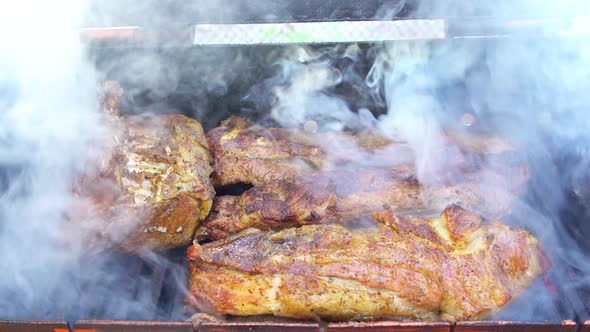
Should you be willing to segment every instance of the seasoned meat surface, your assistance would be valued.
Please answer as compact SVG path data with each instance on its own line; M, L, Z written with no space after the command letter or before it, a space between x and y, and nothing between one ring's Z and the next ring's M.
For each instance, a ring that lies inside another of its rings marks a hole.
M399 168L391 170L366 169L362 170L321 172L301 177L294 181L286 180L276 180L248 190L239 196L219 196L214 200L212 212L197 230L196 238L200 240L207 238L217 240L252 227L265 230L269 229L278 230L296 225L322 223L337 223L348 224L371 220L370 214L385 209L393 209L399 213L412 212L430 213L434 210L441 210L450 203L459 203L465 207L482 213L487 216L502 216L508 214L515 197L515 192L510 192L503 187L485 186L477 182L468 181L447 185L424 186L420 184L409 169Z
M296 182L278 180L259 187L253 187L239 196L220 196L216 197L210 214L197 230L195 237L200 240L207 238L217 240L242 231L250 227L261 229L281 229L303 224L327 222L330 215L335 222L339 219L335 207L337 198L332 181L328 177L311 176Z
M509 227L497 221L487 222L480 216L455 205L445 208L439 218L428 219L396 216L390 212L378 212L375 216L382 224L378 227L350 230L341 225L306 225L274 232L250 229L222 240L202 245L195 241L187 255L191 271L189 304L202 312L242 316L267 315L315 320L338 321L356 319L396 318L426 320L441 320L479 319L487 317L523 292L533 280L549 268L549 263L536 238L524 230Z
M432 160L426 165L418 165L415 152L408 143L392 141L375 131L324 133L312 133L288 128L261 128L241 118L234 117L227 120L208 134L213 160L215 185L221 187L242 182L255 186L238 197L216 197L211 214L197 231L196 239L219 239L251 227L276 230L300 224L339 222L347 223L361 219L367 220L366 216L383 209L426 213L439 210L452 203L458 203L490 218L500 218L510 214L512 205L524 188L529 178L528 168L517 147L499 138L452 132L445 134L439 147L432 151ZM429 169L426 177L422 169Z
M208 135L215 171L215 186L221 186L239 183L250 183L254 185L260 185L271 180L294 178L301 174L309 173L320 168L325 157L325 153L297 131L279 128L264 128L255 126L243 118L232 117L226 120L218 127L210 131Z
M291 180L320 171L336 171L372 168L387 169L399 168L416 170L424 166L415 165L416 159L415 152L410 145L404 142L397 142L385 137L377 132L364 131L353 134L348 132L334 132L310 133L296 129L282 128L264 128L239 117L231 117L208 133L208 137L215 171L214 184L218 187L239 183L245 183L258 186L277 180ZM444 136L439 148L433 152L431 164L437 169L433 183L450 183L488 169L496 173L505 173L526 166L521 159L516 147L505 141L495 137L476 136L471 134L450 132Z
M103 155L95 162L86 167L74 186L75 202L68 214L69 226L83 228L90 238L87 246L96 246L91 250L100 250L111 245L131 251L146 249L161 249L180 246L190 243L199 222L205 219L209 212L215 192L210 180L212 170L208 144L201 125L193 119L177 114L145 117L135 116L119 116L112 95L105 104L106 121L112 135L105 138Z

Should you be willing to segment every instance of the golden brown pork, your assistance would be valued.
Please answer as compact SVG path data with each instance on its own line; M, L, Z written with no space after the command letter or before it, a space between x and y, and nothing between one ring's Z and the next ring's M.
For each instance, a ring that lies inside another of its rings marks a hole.
M361 132L354 134L346 132L309 133L301 130L285 128L263 128L239 117L231 117L208 133L208 137L215 171L214 184L218 187L239 183L246 183L258 186L277 180L290 180L319 171L328 171L349 170L361 168L379 168L383 169L408 168L415 170L422 166L415 165L415 152L409 144L393 141L375 132ZM450 132L445 135L439 149L431 157L430 164L436 165L437 171L433 183L450 183L458 179L480 174L486 170L501 174L507 172L516 171L525 166L520 157L517 148L506 141L490 136L479 136L463 133Z
M222 122L220 126L210 131L207 136L209 141L215 172L215 186L222 186L239 183L249 183L256 185L279 179L292 179L300 175L309 173L321 167L326 154L311 142L308 137L294 130L278 128L265 128L257 127L245 119L232 117Z
M210 180L212 170L208 144L201 125L196 121L185 116L176 114L149 117L131 116L118 116L115 86L106 92L104 105L109 136L102 143L105 147L101 158L88 166L77 180L74 187L74 205L68 213L69 226L78 228L76 232L89 235L85 246L91 251L99 251L112 245L131 251L147 249L161 249L180 246L190 243L198 224L208 215L215 193Z
M267 315L304 319L336 321L359 319L400 318L404 319L439 320L482 319L501 308L525 290L533 280L549 268L549 263L536 238L524 230L509 227L497 221L487 223L478 215L456 206L448 206L438 219L428 219L394 217L389 211L375 215L383 224L378 228L350 230L340 225L310 225L273 232L250 229L226 239L202 245L195 242L187 254L191 272L189 304L202 312L242 316Z
M506 216L529 178L528 170L516 148L507 142L497 138L448 132L444 137L445 141L429 162L435 170L426 181L418 181L419 168L424 166L416 165L415 154L408 144L392 141L375 132L345 133L308 133L294 129L278 128L262 128L240 118L232 117L208 133L215 172L215 185L220 186L246 182L255 186L238 197L222 196L215 199L211 214L197 231L196 239L219 239L251 227L276 230L300 224L337 222L348 223L385 208L401 211L439 211L450 203L459 203L488 217L495 218Z
M500 187L472 182L462 182L448 185L428 186L421 186L409 169L398 168L391 170L364 170L323 172L301 177L294 181L276 180L248 190L239 196L220 196L216 197L210 214L197 230L195 236L199 241L206 238L217 240L250 228L279 230L296 225L323 223L335 223L348 224L364 219L372 213L386 209L392 209L400 213L410 212L428 214L432 211L440 211L450 203L459 203L466 208L494 217L507 215L515 198L515 193Z

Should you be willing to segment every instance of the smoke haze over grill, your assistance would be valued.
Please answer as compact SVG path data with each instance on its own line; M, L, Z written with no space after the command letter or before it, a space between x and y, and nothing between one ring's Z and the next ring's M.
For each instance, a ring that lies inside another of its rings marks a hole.
M0 83L3 87L0 97L0 166L6 180L0 189L0 267L4 272L0 280L0 310L3 318L30 317L34 315L42 318L59 314L64 305L73 300L76 290L68 281L72 276L71 265L77 263L77 253L59 248L59 240L63 235L60 228L61 214L71 198L69 192L71 177L80 165L80 161L97 157L97 151L91 145L92 138L105 134L98 124L95 79L95 72L82 58L83 53L74 30L75 20L83 9L83 3L76 1L60 1L50 2L23 1L0 4L0 37L2 41L0 56Z
M101 140L113 134L104 124L100 109L97 84L105 75L96 71L79 39L79 30L89 2L60 0L50 2L28 1L1 3L0 8L0 153L0 268L3 272L0 278L0 319L77 319L81 318L142 319L176 319L182 312L186 274L182 261L183 252L163 256L148 252L135 257L117 254L87 256L84 234L68 234L63 226L65 212L73 201L72 184L75 178L88 164L96 163L103 155ZM172 307L159 309L157 302L160 297L169 297L176 301L168 301ZM162 286L164 277L171 284Z
M444 128L505 136L517 143L525 154L533 175L527 195L514 206L514 216L506 222L530 229L550 253L554 261L553 280L560 285L559 294L551 294L541 281L498 317L520 319L570 319L574 313L583 318L587 310L578 289L590 289L590 257L577 240L577 233L590 234L586 219L568 223L562 211L569 208L567 192L574 184L577 194L588 191L590 146L587 92L590 88L590 41L585 37L521 36L503 39L388 42L376 45L298 46L252 49L212 47L208 49L105 50L110 61L104 64L88 55L75 34L84 17L97 27L117 23L103 11L113 12L120 8L158 14L144 19L154 26L165 26L171 22L191 23L184 10L175 7L164 11L153 0L136 7L123 3L89 11L85 1L58 0L49 2L23 1L0 4L0 239L0 318L42 319L46 318L183 319L182 306L187 276L182 250L168 254L146 253L137 257L113 254L89 258L80 254L85 243L73 243L75 250L61 247L63 211L72 199L70 192L72 180L84 163L99 158L101 152L95 142L109 133L101 124L95 84L103 78L120 80L127 89L122 102L128 113L159 114L173 112L187 113L211 127L236 109L217 109L221 99L235 99L243 114L266 124L303 128L313 119L322 131L377 129L390 137L409 142L416 152L418 178L426 184L435 181L433 174L446 167L451 156L439 153ZM418 8L417 16L459 17L463 15L501 16L568 15L585 9L585 2L553 3L533 1L470 5L458 1L441 9L429 3ZM218 13L214 0L198 6L201 18L212 14L212 21L236 17L240 10L226 9ZM383 7L378 16L393 18L404 6ZM355 146L330 146L331 142L324 142L335 153L354 153ZM170 308L158 308L159 297L173 297ZM474 117L474 123L467 129L460 120L466 112ZM565 297L569 306L566 310L553 304L554 299ZM264 1L248 11L265 11ZM163 274L176 285L162 285ZM274 69L264 80L258 74ZM589 197L575 196L590 206Z
M541 282L535 284L527 294L513 303L512 307L500 313L499 318L530 320L587 317L587 299L581 297L580 289L588 289L590 273L586 246L579 234L588 234L587 214L572 221L572 196L588 204L588 185L589 137L587 129L590 124L588 90L590 83L589 40L587 36L575 34L588 30L581 19L572 27L490 39L462 38L440 41L398 41L373 45L367 50L359 46L316 48L301 46L291 49L276 62L279 68L276 75L266 81L266 91L275 97L270 105L270 119L283 126L304 128L307 121L316 121L322 130L358 129L375 127L392 138L408 142L416 153L416 172L420 181L426 184L432 183L441 170L454 167L449 163L461 152L442 149L444 133L448 130L461 130L486 135L498 135L509 139L519 146L531 168L532 178L526 195L513 206L513 215L507 222L530 230L539 237L552 256L554 265L550 279L559 286L559 294L554 294ZM536 18L587 13L590 8L584 2L570 1L565 5L536 1L480 3L454 2L423 2L415 15L419 17L447 17L459 21L463 16L479 17L482 26L488 18ZM373 57L374 62L363 83L374 104L368 109L354 107L354 103L338 92L338 87L346 84L359 87L359 75L351 75L338 65L342 58L355 59ZM400 7L383 8L381 16L395 17ZM355 151L355 145L332 147L326 151ZM481 186L493 186L497 184L495 179L489 178ZM387 110L379 109L382 103Z
M568 36L572 31L565 30L488 40L454 40L442 43L436 42L383 45L373 69L387 100L388 114L380 118L380 129L401 128L401 134L417 148L418 175L427 182L433 166L444 164L431 149L436 147L441 128L453 128L459 124L460 115L466 111L476 116L473 130L485 133L497 133L516 142L525 154L531 169L532 176L527 195L515 205L510 222L528 229L538 236L551 255L554 263L552 278L561 288L558 296L565 299L579 317L587 317L587 306L573 287L578 281L580 289L588 289L586 281L590 272L586 264L589 258L572 238L572 230L566 230L562 210L572 208L564 194L572 187L587 187L589 183L571 183L571 177L580 173L588 174L573 163L559 162L565 156L576 155L583 164L590 156L586 151L590 143L586 129L589 123L587 90L590 83L588 53L590 42L587 36ZM588 5L577 0L558 5L547 2L525 1L475 5L462 3L441 8L432 3L423 3L417 12L427 15L445 14L452 17L459 15L488 15L501 18L520 17L542 17L588 13ZM540 283L510 308L501 313L502 318L535 319L539 317L564 318L574 313L561 311L549 304L553 295ZM574 222L581 229L586 229L587 220L579 219ZM573 278L572 269L581 275Z

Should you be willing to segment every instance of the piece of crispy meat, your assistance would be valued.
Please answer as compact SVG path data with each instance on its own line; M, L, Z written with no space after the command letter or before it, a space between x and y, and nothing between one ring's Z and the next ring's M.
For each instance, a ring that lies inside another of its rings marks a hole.
M515 198L515 193L500 187L468 181L447 185L421 186L409 169L397 168L390 170L377 170L373 169L323 172L301 177L293 181L287 180L276 180L248 190L239 196L220 196L216 197L210 214L197 230L195 238L199 240L208 239L218 240L252 227L264 230L270 229L277 230L304 224L331 223L351 224L371 220L370 213L390 208L398 213L415 213L430 214L434 211L439 211L450 203L456 203L487 216L497 217L507 215Z
M497 221L487 222L480 216L452 204L445 209L439 218L427 219L394 216L391 212L376 213L375 217L383 224L378 228L349 230L341 225L307 225L275 232L249 229L226 239L202 245L195 241L187 255L191 271L189 304L202 312L242 316L267 315L305 319L336 321L347 320L393 318L428 320L443 320L479 319L487 317L523 292L535 279L549 268L549 262L536 238L524 230L509 227Z
M407 211L418 212L439 211L450 203L458 203L490 218L500 218L510 214L512 204L521 192L529 178L528 169L516 147L498 138L451 132L445 134L443 145L433 154L431 164L442 163L440 167L436 166L428 179L419 178L420 166L416 164L415 153L408 144L391 140L376 132L366 131L353 134L345 132L310 133L294 129L280 128L264 128L237 117L231 117L208 134L213 159L215 185L219 187L240 183L246 183L255 186L238 197L225 196L216 198L210 215L197 231L196 238L200 240L207 238L217 240L251 227L277 230L295 225L332 222L347 223L361 219L367 220L366 216L383 209L392 209L399 213Z
M162 249L182 246L190 243L198 224L208 216L215 193L209 177L212 171L210 154L202 126L195 120L179 114L146 117L134 116L119 116L117 99L120 93L118 86L110 84L105 87L103 107L111 137L104 137L104 150L100 158L86 167L75 183L73 191L75 196L74 203L67 216L69 227L76 227L90 238L85 246L92 251L100 251L112 245L130 251L149 249Z
M397 168L416 170L424 166L415 165L415 152L409 144L391 140L375 132L366 131L357 133L341 132L310 133L296 129L282 128L265 128L238 117L231 117L209 132L208 137L215 171L213 184L218 187L241 183L259 186L275 180L294 180L302 176L321 171L333 171L372 168L390 169ZM431 158L430 164L443 165L439 167L432 182L446 184L454 182L487 169L495 173L520 172L519 168L526 168L517 148L508 142L495 137L478 136L464 133L448 132L442 139L441 146Z
M247 120L237 117L232 117L222 122L220 126L210 131L207 135L213 160L213 166L215 170L214 183L216 187L240 183L249 183L257 186L273 180L284 179L292 179L320 168L325 158L325 153L311 142L308 137L295 130L279 128L264 128L255 126Z

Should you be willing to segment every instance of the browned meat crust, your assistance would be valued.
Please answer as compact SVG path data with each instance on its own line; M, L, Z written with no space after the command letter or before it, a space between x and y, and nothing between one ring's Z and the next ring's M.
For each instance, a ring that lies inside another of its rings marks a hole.
M287 128L264 128L253 124L242 118L232 117L208 133L215 172L214 180L217 187L240 183L246 183L258 186L277 180L291 180L320 171L354 170L360 168L378 168L385 169L402 168L416 170L414 151L407 143L393 141L374 132L345 133L322 133L314 134ZM487 169L499 174L526 166L518 152L517 148L505 141L494 137L477 136L463 133L449 132L443 138L440 151L435 151L437 155L432 157L432 163L443 163L433 182L439 182L443 184L455 182L472 174L478 174Z
M336 197L333 185L329 178L325 177L312 176L296 183L284 180L275 181L265 185L248 190L240 196L219 196L215 198L213 207L209 216L197 230L195 237L201 240L207 238L217 240L251 227L262 229L281 229L303 224L325 222L332 216L332 221L336 221L340 218L335 209Z
M254 185L260 185L269 181L280 179L292 179L300 175L312 172L320 167L326 155L322 150L315 146L304 136L293 130L272 128L268 129L257 127L245 120L240 118L232 117L222 123L222 125L210 131L207 136L210 144L215 172L215 186L221 186L239 183L250 183Z
M277 180L248 190L239 196L220 196L214 200L212 212L197 230L196 239L201 240L207 238L217 240L252 227L265 230L269 229L278 230L295 225L336 222L346 224L370 219L370 214L387 208L402 213L408 212L430 214L432 210L439 211L450 203L459 203L465 207L493 217L507 215L515 198L516 193L506 190L509 186L499 187L472 182L462 182L448 185L430 186L421 186L409 169L399 168L391 170L364 170L323 172L299 178L295 181Z
M180 246L190 243L199 222L205 219L209 212L215 192L209 178L212 170L208 146L202 127L198 122L182 115L174 114L155 117L142 117L136 116L118 117L117 103L109 95L104 107L112 137L100 143L105 145L105 152L98 161L88 166L77 180L73 189L76 198L73 207L68 213L68 227L83 228L82 234L89 234L87 246L91 251L104 249L112 245L131 251L146 249L161 249Z
M499 218L510 214L512 204L521 192L529 178L528 168L516 147L501 139L453 132L446 133L442 146L433 155L432 164L442 163L424 183L418 181L419 166L415 164L415 154L408 144L392 141L375 132L314 134L287 128L261 128L241 118L234 117L227 120L208 134L215 172L215 185L220 186L238 183L248 183L256 186L239 197L219 197L215 200L212 213L197 231L196 239L219 239L250 227L276 230L299 224L335 222L347 223L359 219L367 219L365 215L387 208L398 211L437 211L452 203L457 203L491 218Z
M390 212L379 213L374 216L384 224L378 228L350 230L340 225L307 225L275 232L250 229L226 239L202 245L195 242L187 254L191 270L190 289L190 305L204 312L243 316L256 315L272 315L295 318L337 321L353 319L405 318L424 320L454 320L484 318L505 305L528 287L533 280L549 268L549 262L535 237L523 230L509 227L499 222L486 222L478 215L456 206L448 206L439 218L429 219L396 217Z

